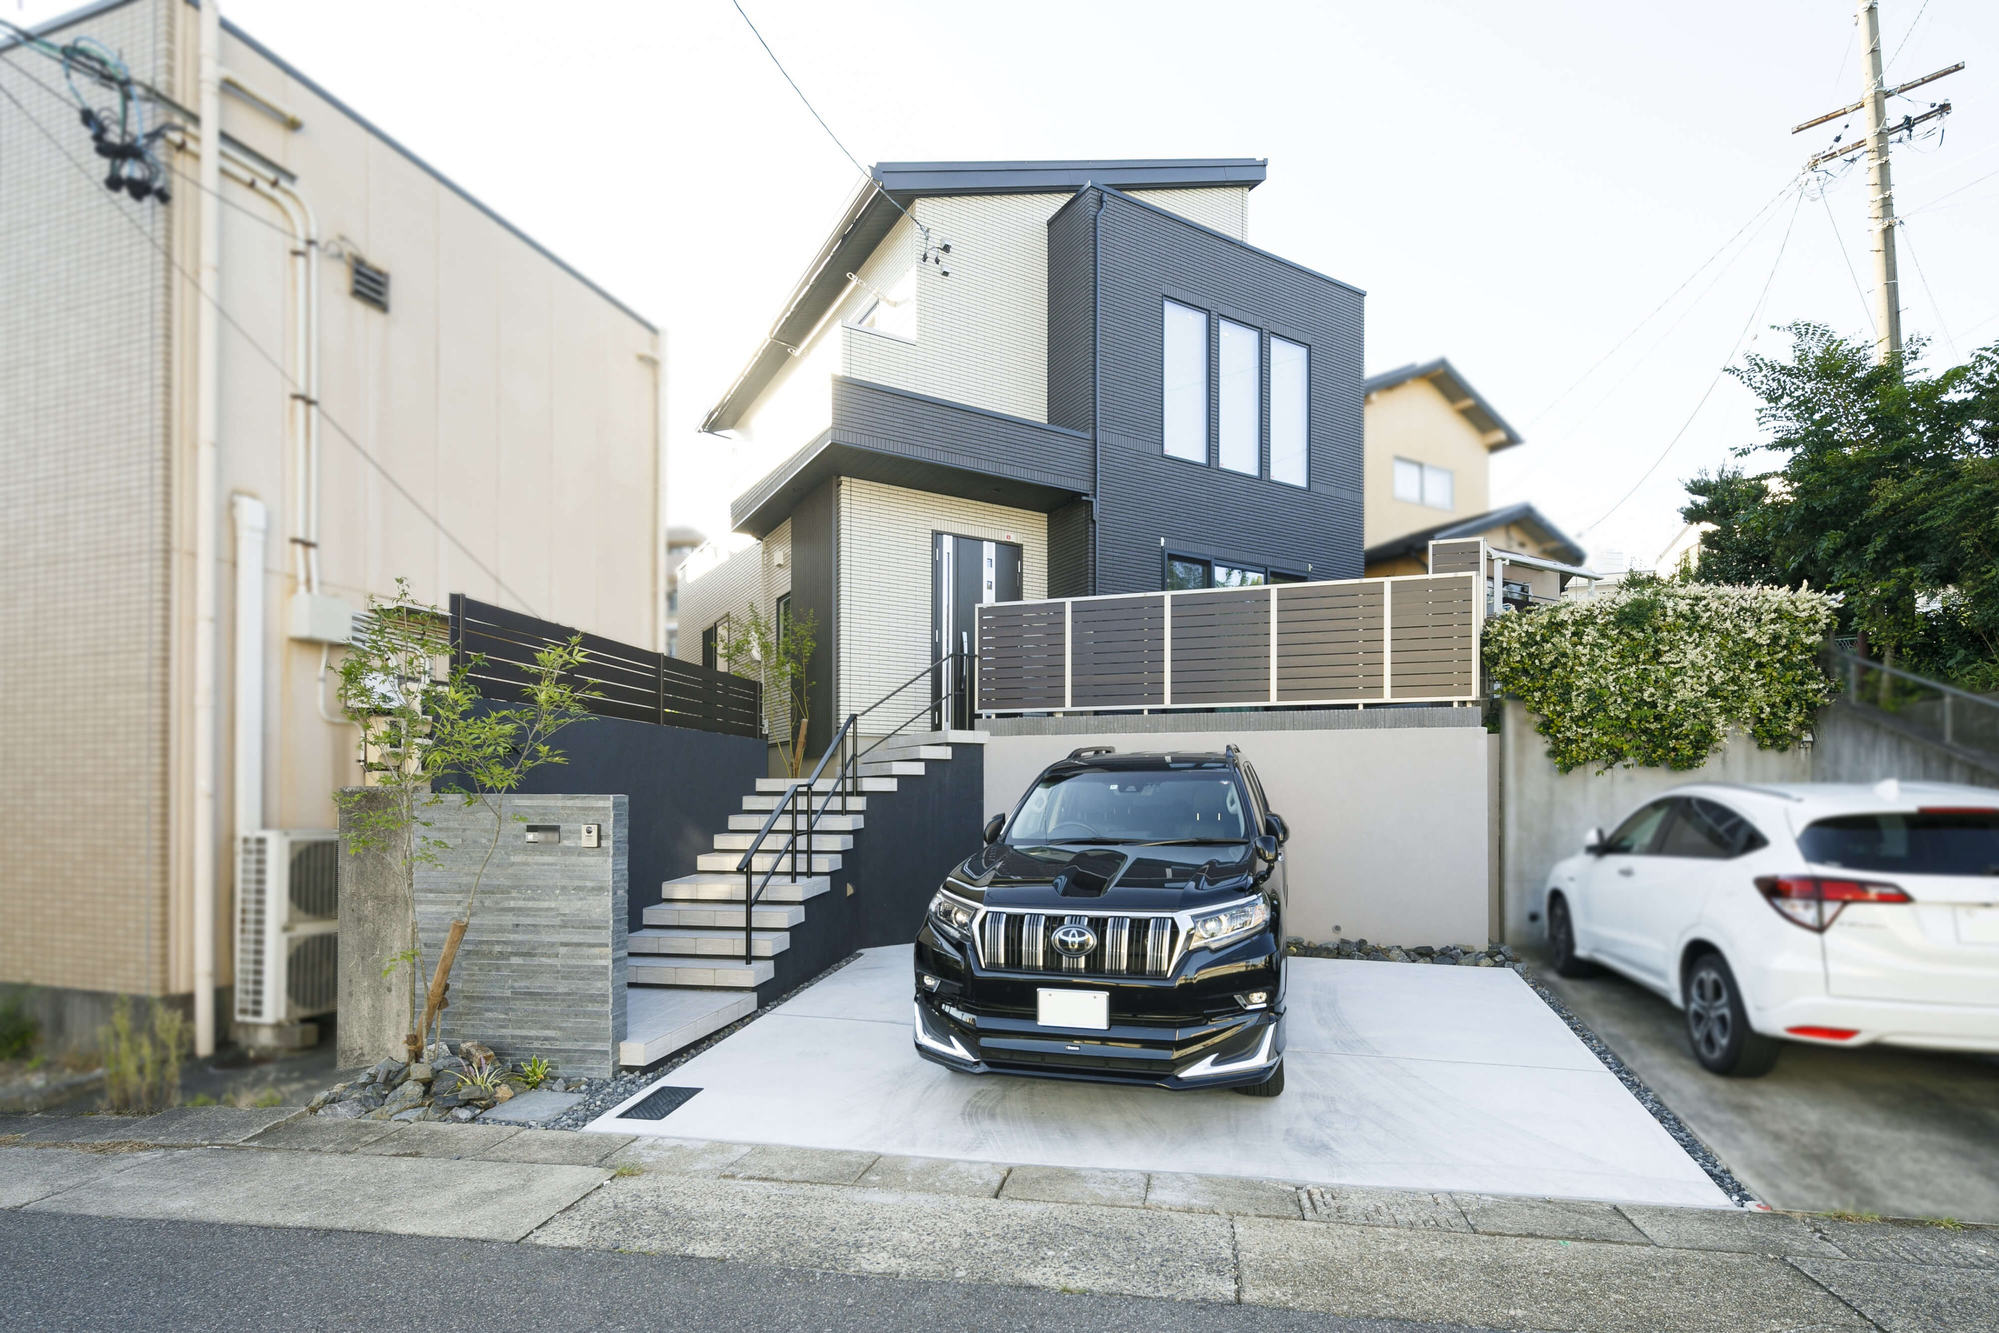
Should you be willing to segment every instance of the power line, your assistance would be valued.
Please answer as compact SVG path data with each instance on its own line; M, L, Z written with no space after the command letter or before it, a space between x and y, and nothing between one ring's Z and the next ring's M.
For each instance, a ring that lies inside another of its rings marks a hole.
M1627 502L1666 459L1693 423L1739 352L1766 303L1804 198L1801 189L1790 221L1761 293L1736 341L1684 423L1652 463L1623 496L1596 520L1577 532L1579 537L1599 526Z
M531 603L517 592L433 514L403 484L325 409L315 404L321 419L427 522L458 549L499 588L511 596L531 614L539 614ZM263 347L177 259L131 215L120 209L116 210L218 314L260 358L269 364L296 394L305 392L276 357ZM57 137L1 82L0 92L49 143L87 179L95 180L88 168L68 151Z
M1836 243L1861 304L1871 332L1876 329L1873 312L1853 266L1835 217L1832 213L1827 195L1822 189L1819 196L1825 207L1826 215Z
M1957 345L1945 321L1943 314L1924 273L1906 225L1906 216L1899 221L1903 241L1908 247L1911 258L1937 321L1938 326L1943 332L1953 360L1958 356Z
M1904 33L1890 57L1888 63L1892 64L1907 44L1927 11L1929 0L1923 0L1914 19Z

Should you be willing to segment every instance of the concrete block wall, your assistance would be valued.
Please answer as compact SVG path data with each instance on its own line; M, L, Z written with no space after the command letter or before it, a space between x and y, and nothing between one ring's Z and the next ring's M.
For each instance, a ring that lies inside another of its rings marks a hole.
M442 1031L448 1042L476 1038L507 1059L543 1056L566 1075L609 1076L626 1029L626 968L629 886L629 806L625 795L516 795L505 798L497 850L492 854L454 970ZM419 867L416 878L417 916L427 963L436 959L493 836L494 816L449 797L426 812L440 865ZM562 841L551 845L525 842L527 824L558 824ZM601 846L581 846L581 825L601 825Z
M1218 752L1233 742L1253 765L1274 808L1292 829L1285 860L1290 898L1285 933L1319 941L1347 938L1411 945L1484 945L1490 937L1493 903L1490 738L1476 708L1423 708L1242 713L1198 713L986 719L985 814L1012 812L1041 769L1080 746L1108 744L1123 752Z

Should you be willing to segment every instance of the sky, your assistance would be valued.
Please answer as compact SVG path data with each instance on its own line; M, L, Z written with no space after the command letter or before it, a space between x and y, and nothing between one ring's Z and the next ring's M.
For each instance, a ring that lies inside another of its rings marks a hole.
M743 0L743 5L818 110L860 161L1239 156L1268 158L1268 180L1250 196L1252 242L1365 289L1367 372L1446 355L1528 442L1493 459L1493 502L1531 501L1607 566L1622 556L1649 563L1681 530L1682 481L1758 441L1754 400L1722 367L1789 348L1777 326L1808 319L1872 339L1866 181L1858 169L1795 188L1804 158L1830 143L1840 123L1792 136L1792 125L1859 99L1861 56L1852 6L1835 0L1688 1L1675 6L1586 3L1105 3L1028 0L990 6ZM667 332L670 521L723 531L729 499L749 481L726 441L698 433L699 422L747 359L861 178L780 76L729 0L570 4L225 0L226 16ZM1968 68L1895 104L1895 116L1950 98L1945 134L1895 151L1905 331L1931 338L1930 362L1947 365L1999 336L1999 7L1988 0L1883 0L1882 28L1891 86L1962 59ZM75 4L0 0L18 23L66 13Z

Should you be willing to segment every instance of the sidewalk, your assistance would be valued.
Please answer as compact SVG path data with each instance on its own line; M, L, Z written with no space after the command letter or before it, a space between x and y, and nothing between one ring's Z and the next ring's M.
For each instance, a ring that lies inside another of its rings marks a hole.
M0 1208L87 1216L331 1229L693 1257L835 1272L1291 1308L1350 1316L1554 1330L1984 1330L1999 1326L1999 1230L1838 1221L1801 1215L1317 1187L1225 1177L1006 1165L850 1152L431 1123L317 1122L286 1109L184 1108L147 1119L0 1117Z

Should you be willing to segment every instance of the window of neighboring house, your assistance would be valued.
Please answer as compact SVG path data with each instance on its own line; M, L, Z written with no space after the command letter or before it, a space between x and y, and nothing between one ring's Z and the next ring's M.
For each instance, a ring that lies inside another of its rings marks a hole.
M1220 321L1220 437L1219 460L1222 468L1254 476L1260 474L1261 401L1260 330L1225 319Z
M1454 509L1454 475L1451 470L1399 457L1393 461L1393 491L1395 499L1447 511Z
M1203 464L1207 463L1209 410L1208 319L1206 312L1168 300L1164 304L1163 408L1164 452L1168 456Z
M776 598L773 622L774 633L777 641L781 644L791 621L791 595L787 593Z
M853 322L860 326L912 341L918 338L918 270L913 265L895 284L884 291L872 288L864 288L871 293Z
M718 632L721 622L701 630L701 664L708 669L719 669L718 652Z
M1273 335L1271 339L1270 474L1273 480L1299 486L1309 484L1309 351L1305 346Z
M669 628L667 635L667 643L666 656L671 657L677 656L677 628Z

